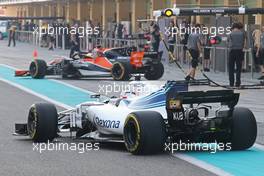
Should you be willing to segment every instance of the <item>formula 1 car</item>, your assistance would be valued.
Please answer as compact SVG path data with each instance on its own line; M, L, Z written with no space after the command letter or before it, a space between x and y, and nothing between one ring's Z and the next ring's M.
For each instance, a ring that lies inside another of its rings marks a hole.
M82 52L78 54L74 54L72 58L67 58L63 57L61 58L55 59L48 64L48 67L44 60L37 59L33 61L30 65L29 70L18 70L15 72L15 76L32 76L33 78L40 79L44 78L47 75L62 75L63 78L72 78L95 77L113 77L114 80L129 80L133 74L138 76L144 73L144 77L149 80L156 80L162 77L164 72L164 68L161 62L161 54L157 52L138 52L135 47L125 47L121 48L115 48L111 49L97 48L94 49L93 53L88 53Z
M215 142L230 143L232 150L243 150L252 146L256 140L257 128L255 117L251 111L247 108L235 107L239 99L239 94L229 90L197 91L188 91L188 85L183 81L168 81L163 88L151 93L126 92L121 94L121 98L112 98L102 102L97 101L91 102L85 102L71 109L58 113L54 105L45 103L40 103L34 104L30 107L27 124L15 124L15 135L28 135L34 142L43 142L50 141L59 136L64 132L75 132L76 138L87 138L105 142L114 141L124 141L127 150L133 154L154 154L163 151L166 142L177 142L182 141L200 143L198 142L208 143ZM93 97L99 98L99 95Z

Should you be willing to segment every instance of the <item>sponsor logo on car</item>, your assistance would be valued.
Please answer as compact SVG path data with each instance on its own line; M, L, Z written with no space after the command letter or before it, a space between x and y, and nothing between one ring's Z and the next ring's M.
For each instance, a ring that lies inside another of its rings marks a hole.
M98 117L94 117L94 123L99 126L103 128L119 128L120 124L120 121L110 120L105 120L101 119Z

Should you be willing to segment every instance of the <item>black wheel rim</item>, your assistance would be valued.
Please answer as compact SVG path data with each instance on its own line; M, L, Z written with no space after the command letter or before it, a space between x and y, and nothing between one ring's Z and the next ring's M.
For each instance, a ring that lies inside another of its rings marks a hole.
M36 132L37 120L35 112L32 110L30 110L28 118L28 122L27 127L28 133L30 137L33 137L35 132Z
M36 73L37 68L35 63L32 63L30 66L30 74L33 75Z
M112 69L112 73L114 77L119 79L121 76L123 72L123 71L122 67L118 64L114 65L114 67Z
M126 142L128 146L128 147L132 147L136 145L137 137L137 130L136 125L133 121L129 121L126 126L125 130L125 134Z

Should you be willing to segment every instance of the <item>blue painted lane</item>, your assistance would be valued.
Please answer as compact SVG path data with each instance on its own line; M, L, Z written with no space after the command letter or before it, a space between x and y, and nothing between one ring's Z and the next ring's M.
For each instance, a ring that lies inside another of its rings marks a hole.
M24 87L33 91L41 95L43 95L47 97L56 101L61 102L69 106L75 107L74 106L83 102L92 100L90 97L91 93L84 92L69 86L67 86L61 83L46 79L33 79L30 77L14 77L14 70L10 68L3 66L0 65L0 78L1 78Z
M233 175L240 176L264 176L264 151L258 149L254 147L253 147L248 150L242 151L219 151L215 153L201 152L188 152L188 156L189 155L195 158L203 161L221 169Z
M264 151L253 147L251 149L244 151L231 151L217 152L213 154L208 152L186 152L186 154L199 160L203 161L221 169L230 174L240 176L264 176ZM14 83L29 89L37 93L45 96L56 101L63 103L70 106L74 106L83 102L92 100L89 93L80 90L73 87L50 80L46 79L38 80L24 77L22 78L14 77L14 70L4 66L0 66L0 77Z

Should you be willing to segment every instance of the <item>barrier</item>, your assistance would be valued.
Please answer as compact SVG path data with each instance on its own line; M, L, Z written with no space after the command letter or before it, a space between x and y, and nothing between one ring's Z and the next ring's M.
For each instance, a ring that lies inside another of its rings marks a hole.
M126 46L140 46L146 44L146 39L138 39L133 38L123 39L111 38L107 38L92 36L85 36L80 39L80 46L81 50L86 51L91 51L95 46L100 45L105 48L121 47ZM48 36L45 40L45 37L31 31L16 31L16 40L27 43L37 46L48 47ZM210 56L211 65L211 69L215 72L220 70L217 68L216 59L216 55L217 51L222 50L224 51L223 60L225 66L224 71L228 75L228 58L229 48L225 47L215 46L210 47L202 47L205 48L209 48L211 52L210 51L211 57ZM176 57L181 64L182 65L186 64L190 66L190 57L185 53L186 51L183 44L170 44L170 46L174 46L174 50L173 52ZM251 77L254 77L254 66L253 58L251 53L251 49L245 50L245 56L243 65L243 69L251 72ZM69 38L65 35L55 35L55 47L60 48L64 50L69 48Z
M223 60L225 66L224 71L227 75L228 73L228 61L229 53L230 49L227 47L212 46L208 47L202 47L202 49L208 48L209 50L210 48L210 60L211 64L210 65L212 70L215 72L219 71L216 64L216 56L217 50L222 50L224 51ZM174 52L173 50L174 55L181 65L188 64L186 65L190 65L191 58L187 53L188 52L184 49L185 45L181 44L170 44L170 46L174 46ZM252 55L252 51L251 48L248 49L243 52L245 52L243 65L243 69L251 73L251 77L253 80L254 74L254 63Z
M82 38L80 38L80 44L81 50L91 51L92 49L98 45L100 45L104 48L122 47L125 46L138 46L144 43L144 39L132 39L134 38L128 39L123 39L111 38L107 38L91 36L86 36Z

